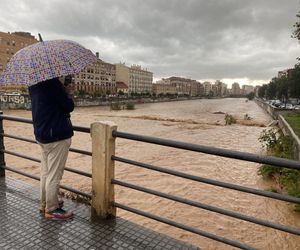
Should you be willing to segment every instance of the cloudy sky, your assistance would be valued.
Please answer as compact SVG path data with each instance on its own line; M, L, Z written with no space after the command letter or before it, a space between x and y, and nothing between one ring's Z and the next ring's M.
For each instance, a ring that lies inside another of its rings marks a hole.
M28 31L37 37L38 32L42 34L44 40L57 39L70 39L80 43L94 52L99 51L101 59L110 63L124 62L129 66L133 64L138 64L154 73L154 80L171 76L180 76L200 80L210 79L212 80L221 79L230 86L232 82L237 81L243 84L259 84L267 82L281 70L294 66L296 62L296 57L300 56L300 45L297 40L291 38L293 25L297 20L296 15L300 8L300 0L188 0L50 0L46 1L34 0L0 0L0 31L6 32L21 31Z

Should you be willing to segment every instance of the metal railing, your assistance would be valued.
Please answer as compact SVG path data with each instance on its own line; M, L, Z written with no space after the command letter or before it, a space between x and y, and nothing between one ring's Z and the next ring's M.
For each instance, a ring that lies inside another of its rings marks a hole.
M3 120L18 122L23 123L32 124L32 120L24 118L2 115L4 114L0 113L0 145L0 152L6 154L12 155L21 158L39 163L41 162L41 160L33 157L9 150L6 150L4 146L3 139L4 137L22 141L30 143L37 144L35 140L5 133L3 129ZM39 177L27 173L23 171L19 170L15 167L10 166L6 166L5 162L0 160L0 168L5 169L27 177L33 179L40 181ZM60 188L64 189L82 196L88 198L92 198L92 195L73 188L65 185L60 185ZM81 175L87 177L92 178L92 174L69 167L65 167L65 170L73 173ZM93 156L91 152L79 149L74 148L70 148L69 151L72 152L82 154L89 156ZM74 130L80 132L89 133L90 129L85 127L73 126Z
M260 163L282 167L300 170L300 162L276 157L265 156L199 145L171 140L121 132L116 130L116 126L109 124L95 124L94 129L92 124L91 128L74 126L75 131L87 133L91 133L92 139L92 153L81 149L70 148L71 152L92 156L92 168L93 172L92 185L92 189L103 188L100 192L94 192L93 190L91 195L69 187L61 186L63 188L70 191L92 199L92 212L95 211L97 215L107 218L111 215L115 217L115 208L119 208L199 235L242 249L256 249L245 244L198 229L143 211L119 203L114 200L114 186L116 185L135 190L194 207L202 209L259 225L271 228L295 235L300 236L300 229L279 224L210 205L173 195L168 194L122 181L114 178L114 162L120 162L132 165L137 167L160 172L185 179L251 194L293 203L300 204L300 198L256 189L214 180L181 172L128 159L115 155L115 139L120 138L153 144L185 150L252 162ZM33 157L6 150L3 143L3 137L6 137L31 143L36 143L34 140L4 133L2 125L3 120L27 123L33 123L29 119L0 115L0 153L0 176L1 170L6 169L34 179L39 180L39 177L28 174L16 169L5 165L4 158L4 153L12 155L36 162L40 162L40 160ZM92 174L66 167L65 170L88 177L92 177ZM100 194L104 197L96 197Z
M164 146L191 151L198 152L251 162L259 163L300 170L300 162L298 161L291 160L268 156L264 156L230 150L223 149L164 139L127 133L121 132L116 130L112 132L113 137L154 144ZM199 208L238 219L278 230L299 236L300 236L300 229L287 226L260 219L250 216L198 202L193 201L183 198L142 187L114 179L112 181L113 184L128 188L157 196L184 204ZM161 172L190 180L207 184L235 190L256 195L289 202L300 204L300 198L256 189L209 179L180 172L161 167L139 162L113 155L112 160L155 171ZM167 219L114 202L114 206L173 226L235 247L243 249L254 249L253 247L200 230L176 222L171 220Z

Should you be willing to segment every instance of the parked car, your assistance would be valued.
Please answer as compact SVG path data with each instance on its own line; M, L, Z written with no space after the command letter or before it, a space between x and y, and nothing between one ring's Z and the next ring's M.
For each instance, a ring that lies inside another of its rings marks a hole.
M294 106L292 104L288 103L286 104L284 104L280 105L280 108L285 109L291 109L289 110L294 109Z
M294 109L299 110L300 109L300 105L298 105L300 104L296 105L295 104Z

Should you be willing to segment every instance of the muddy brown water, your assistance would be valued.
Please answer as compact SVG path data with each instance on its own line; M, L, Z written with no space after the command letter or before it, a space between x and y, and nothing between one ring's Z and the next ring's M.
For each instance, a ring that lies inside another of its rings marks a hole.
M222 148L260 154L264 154L258 139L259 135L271 120L269 116L252 101L248 102L243 99L225 99L205 100L200 100L144 104L137 105L135 110L110 111L108 107L76 108L72 115L72 121L74 125L87 126L96 121L112 121L116 123L119 131L151 136ZM293 212L293 205L287 203L240 192L186 180L160 173L116 162L116 179L222 208L278 223L300 228L300 215ZM204 210L195 208L129 189L116 186L116 199L119 203L165 217L190 226L262 249L300 249L300 237L292 235ZM126 158L176 170L194 175L254 188L265 189L273 185L256 174L259 164L230 159L127 140L118 138L116 142L116 155ZM198 246L204 249L233 249L233 248L209 239L118 209L118 215L159 232L167 234L178 239ZM13 150L39 159L39 149L36 145L5 138L6 149ZM65 172L62 183L87 192L91 192L91 179ZM6 162L8 166L15 166L19 169L39 176L39 167L37 163L6 155ZM67 165L87 172L91 172L91 157L70 152ZM32 138L32 125L5 121L5 132L16 135ZM91 151L91 140L89 134L80 133L76 132L73 138L72 147ZM224 120L224 113L229 113L239 119L237 124L225 127ZM30 111L17 110L3 111L8 115L31 118ZM38 183L27 178L8 172L7 175L38 185ZM253 119L249 121L242 120L246 113Z

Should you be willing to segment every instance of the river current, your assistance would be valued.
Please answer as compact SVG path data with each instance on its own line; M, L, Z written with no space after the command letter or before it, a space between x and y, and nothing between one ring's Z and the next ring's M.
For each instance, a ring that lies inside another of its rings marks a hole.
M110 111L109 107L100 107L76 108L72 115L72 121L74 125L87 126L96 121L112 121L117 124L119 131L163 138L204 145L259 154L265 154L258 140L260 134L267 126L271 122L271 118L258 106L252 101L248 102L244 99L203 99L187 101L141 104L137 105L135 110ZM283 202L227 189L190 181L160 173L116 162L115 171L115 178L120 180L203 203L278 223L300 228L300 216L293 211L293 205ZM214 234L245 243L260 249L300 249L300 241L299 237L201 209L198 209L129 189L116 186L115 190L116 200L120 203L182 223ZM122 157L198 176L259 189L268 189L273 184L257 174L258 164L209 155L127 140L118 138L116 142L116 155ZM128 219L156 231L166 234L204 249L233 249L228 246L206 238L174 228L152 220L118 209L118 216ZM5 138L6 149L16 151L35 157L39 157L39 149L37 145L33 145L11 139ZM71 186L86 192L91 192L91 179L65 172L63 179L63 184ZM39 164L7 155L6 160L7 165L13 166L39 176ZM4 124L6 133L33 138L31 125L5 121ZM67 165L84 171L91 172L91 161L90 157L70 152ZM72 147L91 151L91 140L89 134L76 133L72 140ZM31 111L17 110L4 111L4 114L31 118ZM229 113L238 119L237 124L225 126L224 113ZM8 172L7 175L38 185L38 183L27 178ZM245 114L252 118L249 122L244 120Z

